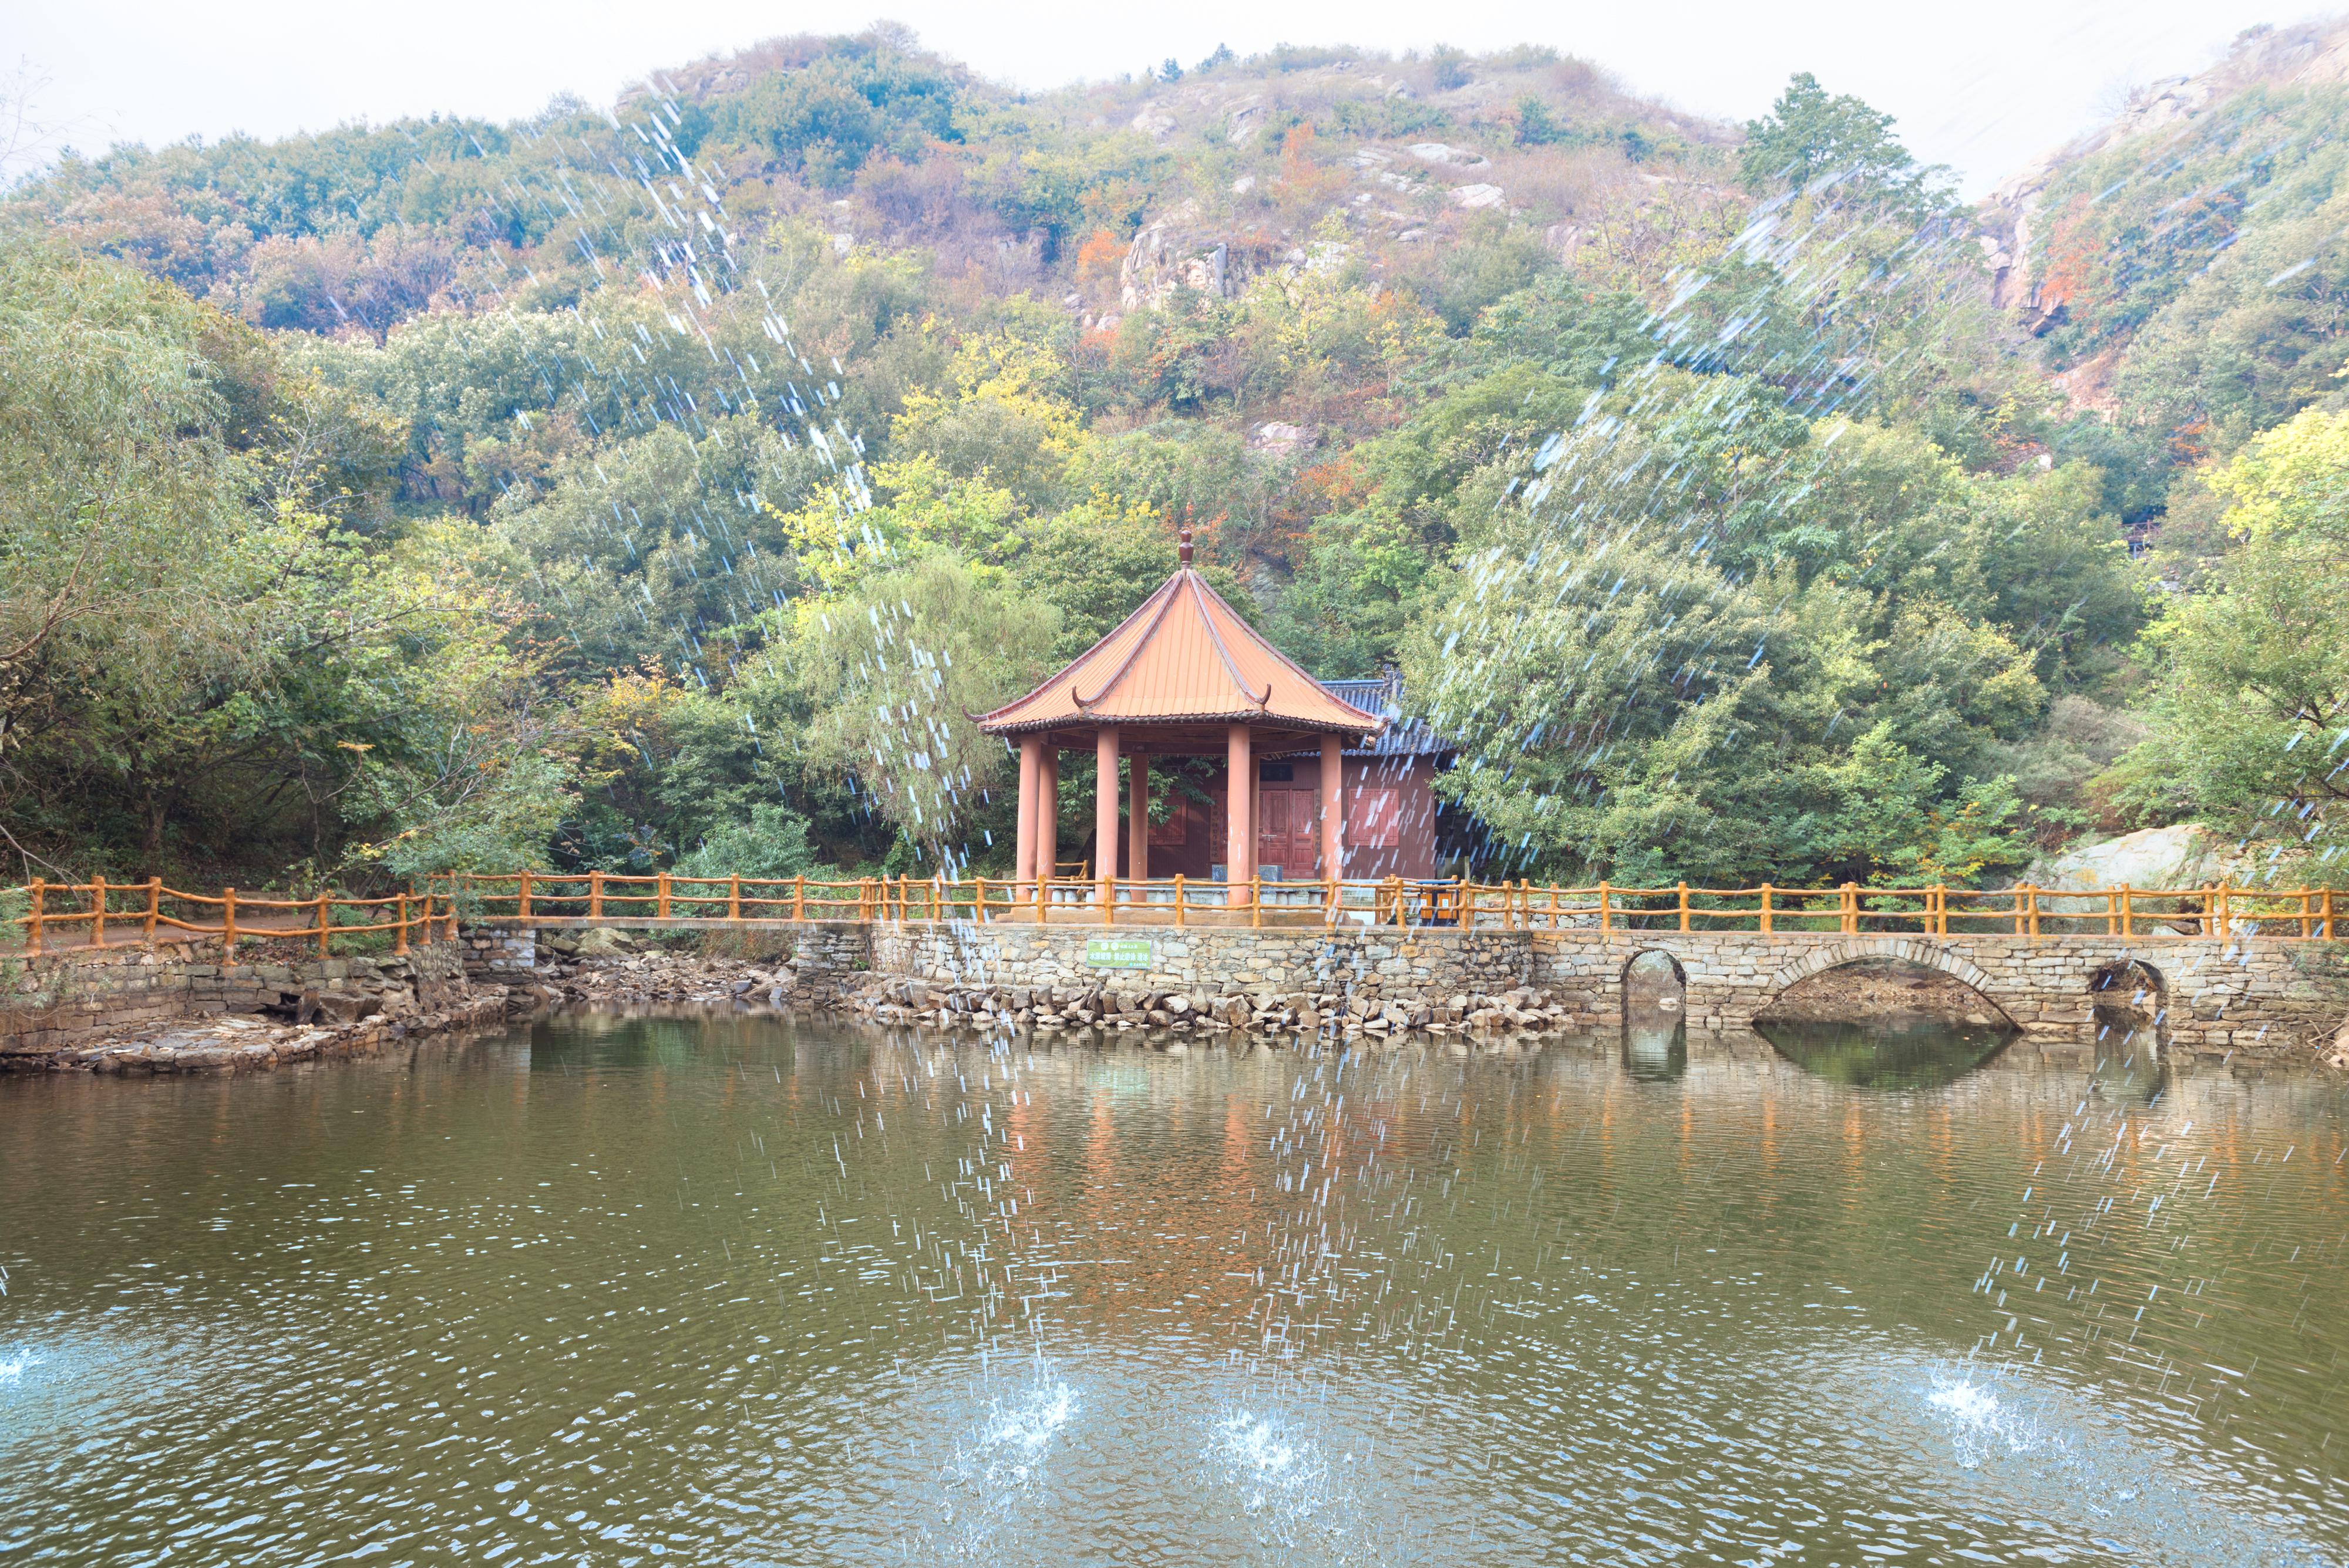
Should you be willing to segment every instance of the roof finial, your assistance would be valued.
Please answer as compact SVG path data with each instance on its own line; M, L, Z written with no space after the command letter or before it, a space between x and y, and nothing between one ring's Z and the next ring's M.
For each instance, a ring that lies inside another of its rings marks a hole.
M1180 566L1186 569L1192 566L1194 554L1191 525L1186 518L1178 527L1178 562Z

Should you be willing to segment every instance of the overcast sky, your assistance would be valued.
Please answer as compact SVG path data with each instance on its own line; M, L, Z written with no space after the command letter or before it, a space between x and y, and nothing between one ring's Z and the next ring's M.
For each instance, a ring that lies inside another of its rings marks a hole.
M243 131L264 137L440 110L502 119L530 114L563 90L600 103L648 71L787 32L854 30L882 15L912 26L926 43L996 79L1032 88L1119 76L1172 56L1190 65L1222 43L1244 54L1280 43L1345 43L1399 51L1449 42L1476 52L1531 41L1598 61L1634 88L1688 110L1736 120L1760 114L1793 71L1813 70L1831 90L1856 93L1898 117L1899 131L1921 158L1957 168L1970 194L2109 113L2133 85L2207 66L2243 27L2302 18L2307 8L2255 0L2051 0L2005 7L1849 0L1652 0L1646 4L1458 0L1441 5L1359 0L1161 7L1071 0L994 5L965 0L890 0L869 10L736 0L577 1L524 5L408 0L390 5L275 0L0 0L0 65L25 64L40 86L32 105L50 140L91 151L115 141L162 142Z

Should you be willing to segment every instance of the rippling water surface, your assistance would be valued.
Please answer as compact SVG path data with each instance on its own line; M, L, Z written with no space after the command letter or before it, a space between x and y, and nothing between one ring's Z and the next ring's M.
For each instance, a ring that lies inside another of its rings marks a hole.
M955 1044L779 1022L574 1016L412 1060L194 1082L57 1078L0 1082L0 1557L11 1562L786 1563L2341 1563L2349 1544L2337 1421L2349 1417L2349 1178L2335 1080L2207 1067L2164 1075L2143 1060L1832 1031L1708 1041L1644 1033L1525 1054Z

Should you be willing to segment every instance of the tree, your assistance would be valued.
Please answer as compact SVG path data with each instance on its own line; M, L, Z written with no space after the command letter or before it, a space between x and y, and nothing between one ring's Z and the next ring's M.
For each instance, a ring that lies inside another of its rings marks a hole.
M2269 845L2277 855L2304 853L2333 860L2333 846L2314 847L2349 793L2349 415L2311 410L2254 441L2214 479L2214 488L2231 501L2227 524L2240 541L2206 589L2180 597L2149 634L2168 663L2154 714L2158 732L2117 764L2115 776L2141 812L2196 815Z
M852 779L869 809L923 851L929 868L952 868L971 853L969 832L992 796L1004 794L1010 756L1001 741L979 732L975 719L1045 676L1059 615L1048 606L1001 593L998 577L940 547L894 569L874 572L842 598L802 605L788 665L771 655L747 683L786 682L821 705L805 738L810 765Z
M1788 187L1798 190L1826 175L1855 190L1908 199L1920 194L1932 171L1920 168L1892 133L1893 117L1874 109L1855 96L1828 94L1810 72L1795 73L1768 115L1748 123L1739 160L1740 182L1756 195Z

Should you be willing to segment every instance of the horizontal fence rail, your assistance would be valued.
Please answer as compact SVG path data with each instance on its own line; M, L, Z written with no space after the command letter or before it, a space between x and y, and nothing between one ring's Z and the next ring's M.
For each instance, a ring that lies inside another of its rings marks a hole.
M454 938L460 919L534 924L554 921L777 922L1021 921L1112 926L1338 926L1665 932L1743 931L1769 935L1841 934L2013 935L2026 938L2177 936L2341 940L2349 893L2328 888L2116 888L2091 891L1922 888L1743 888L1576 887L1402 879L1200 881L1188 878L919 879L908 877L841 879L521 872L434 877L424 890L364 899L329 891L302 898L185 892L151 878L143 882L34 883L0 890L0 950L31 954L197 937L219 938L231 957L241 942L314 943L319 956L332 956L336 941L388 934L397 953L415 940Z
M453 940L457 934L456 909L447 893L403 893L367 899L328 891L301 899L242 894L230 888L214 896L183 891L151 878L141 882L33 883L0 890L0 950L33 956L55 951L142 945L184 938L218 938L231 960L240 943L273 942L314 945L317 957L332 957L338 939L346 954L356 950L353 939L389 934L394 953L407 953L413 940Z
M838 879L528 872L436 878L429 893L473 918L501 920L809 921L1016 920L1112 926L1428 926L1476 929L1971 935L2008 934L2032 939L2171 935L2336 940L2336 906L2349 918L2349 894L2329 888L2249 889L2226 886L2178 889L2049 890L2025 886L1992 890L1944 888L1669 888L1567 887L1406 879L1200 881L1189 878L920 879L908 877Z

